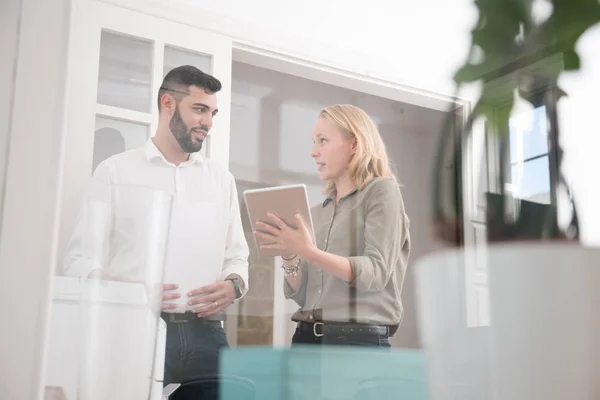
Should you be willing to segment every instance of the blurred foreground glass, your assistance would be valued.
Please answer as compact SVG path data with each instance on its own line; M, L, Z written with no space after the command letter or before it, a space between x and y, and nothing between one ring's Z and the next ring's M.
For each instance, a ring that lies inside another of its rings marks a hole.
M429 372L432 400L451 400L460 399L561 400L565 399L596 400L600 391L600 293L597 288L600 281L600 249L583 247L572 243L558 241L536 242L522 242L488 245L485 250L470 248L445 250L422 258L415 264L418 301L418 314ZM467 320L469 309L466 294L471 290L470 285L476 285L481 294L476 302L489 313L489 323L469 326ZM476 281L469 276L476 270L487 271L487 280Z
M469 400L494 398L491 387L489 323L468 324L469 319L473 321L473 316L466 315L472 310L468 307L468 297L469 274L480 273L487 277L487 253L476 247L462 249L450 249L421 258L416 263L416 286L418 319L427 361L431 394L431 400L447 400L462 399ZM479 294L474 301L478 303L477 307L485 308L488 303L486 289L487 279L483 279L481 287L474 288ZM489 321L489 308L479 314L488 314L484 320ZM473 286L478 281L473 279Z
M85 198L83 216L85 225L82 241L82 256L87 265L102 269L95 269L89 277L82 277L80 306L82 342L79 371L78 400L135 399L154 399L152 393L162 389L164 337L159 341L159 328L164 326L160 318L162 285L172 203L172 197L165 192L143 187L111 185L97 185L90 188Z

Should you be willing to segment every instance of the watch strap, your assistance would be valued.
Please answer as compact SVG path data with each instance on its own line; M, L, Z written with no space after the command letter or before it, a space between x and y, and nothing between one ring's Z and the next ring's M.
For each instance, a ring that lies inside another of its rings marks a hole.
M227 278L224 280L228 281L232 281L233 284L235 289L236 295L236 299L239 299L242 295L242 289L240 281L240 279L238 278L232 277L234 278Z

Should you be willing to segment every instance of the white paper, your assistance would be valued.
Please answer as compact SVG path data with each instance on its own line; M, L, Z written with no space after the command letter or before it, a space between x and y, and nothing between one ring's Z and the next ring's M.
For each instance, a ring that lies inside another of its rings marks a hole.
M220 242L213 237L223 230L217 230L217 205L213 202L188 202L178 201L173 206L165 270L164 284L174 283L179 285L179 289L175 291L181 294L180 299L169 301L178 305L177 309L168 310L168 312L182 313L192 308L186 304L190 299L187 294L192 290L215 283L221 276L223 261L218 255L222 252L215 251L215 245ZM194 309L200 305L193 305Z

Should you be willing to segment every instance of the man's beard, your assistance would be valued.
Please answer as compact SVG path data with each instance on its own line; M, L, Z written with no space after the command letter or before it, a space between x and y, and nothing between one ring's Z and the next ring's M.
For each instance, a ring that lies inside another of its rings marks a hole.
M176 110L170 121L169 126L172 133L182 150L187 153L194 153L198 152L202 149L203 141L204 140L194 141L192 129L189 128L185 123L182 118L179 110L179 106L177 106ZM209 128L204 125L199 128L208 133Z

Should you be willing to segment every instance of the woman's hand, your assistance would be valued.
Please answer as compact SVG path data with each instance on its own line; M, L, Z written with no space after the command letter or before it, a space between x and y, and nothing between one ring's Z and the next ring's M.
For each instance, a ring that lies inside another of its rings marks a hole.
M267 215L271 221L267 223L260 221L256 222L255 235L270 244L261 244L261 248L265 249L278 250L283 256L296 255L303 257L315 246L312 236L306 226L300 214L295 215L296 228L291 227L274 214L268 213Z

